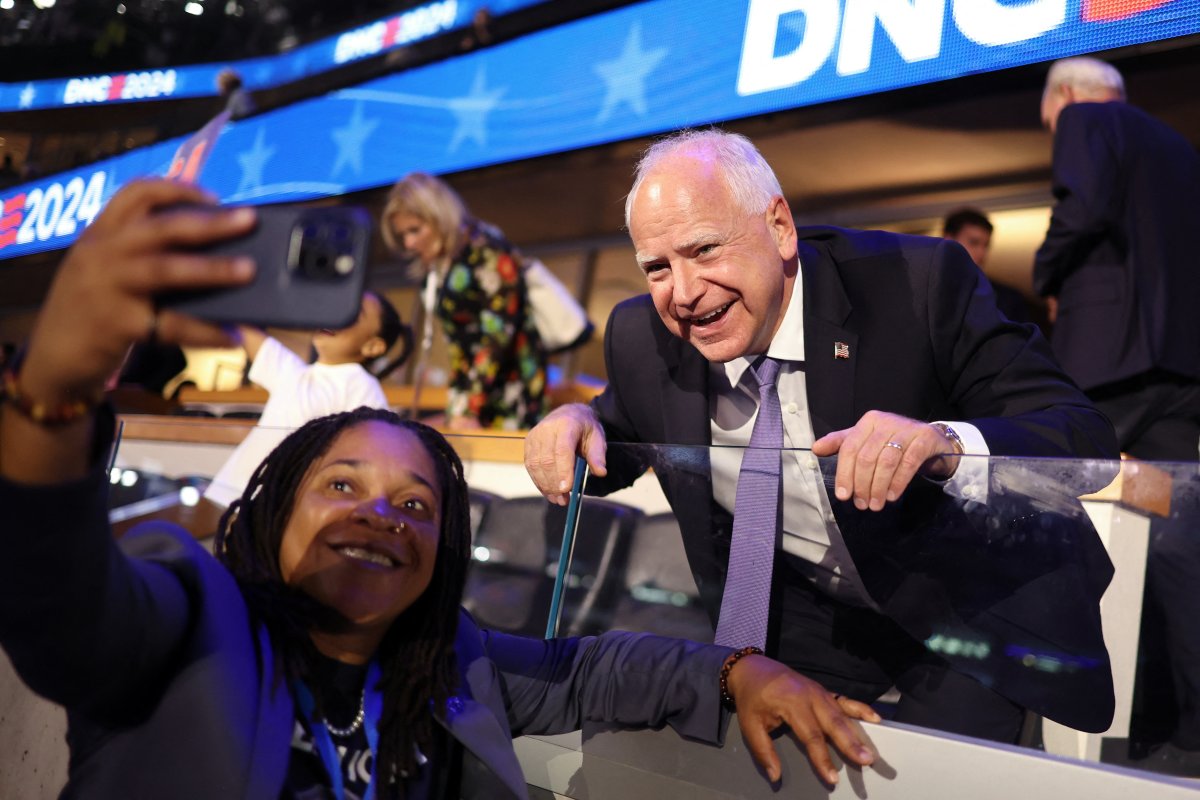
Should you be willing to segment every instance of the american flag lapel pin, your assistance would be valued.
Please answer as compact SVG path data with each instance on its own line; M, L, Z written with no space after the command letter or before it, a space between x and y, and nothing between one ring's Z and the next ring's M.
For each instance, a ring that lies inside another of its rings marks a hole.
M833 354L835 359L850 359L850 353L849 344L838 341L834 343L834 350Z

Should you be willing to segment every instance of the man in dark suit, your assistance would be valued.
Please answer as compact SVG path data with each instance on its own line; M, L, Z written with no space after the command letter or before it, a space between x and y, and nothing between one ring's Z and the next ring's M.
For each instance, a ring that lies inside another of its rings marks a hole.
M1196 322L1200 296L1200 158L1189 142L1163 123L1125 102L1122 77L1112 66L1088 57L1056 61L1049 74L1042 104L1042 120L1054 135L1053 188L1056 201L1046 238L1035 258L1034 287L1039 294L1055 300L1056 311L1051 339L1055 353L1067 372L1112 420L1122 449L1143 458L1196 460L1200 446L1200 326Z
M607 441L744 446L758 436L759 391L748 386L767 358L780 364L776 387L786 446L838 457L833 492L828 496L813 458L788 452L775 526L766 533L776 542L765 643L767 651L838 692L871 701L894 685L902 692L898 720L1005 741L1016 739L1024 706L1058 705L1051 714L1090 730L1108 727L1113 693L1095 605L1112 571L1090 528L1067 548L1080 559L1038 577L1066 589L1058 605L1031 600L1040 579L1030 578L982 601L985 590L965 600L955 586L920 576L946 575L947 561L976 588L991 581L987 557L968 564L958 559L987 536L955 550L954 533L973 530L988 489L961 454L1116 457L1111 427L1061 372L1036 330L1004 320L981 273L959 245L944 240L827 228L798 229L770 166L746 138L713 130L679 134L649 149L627 200L627 222L650 293L617 306L605 330L609 387L593 404L558 408L526 438L526 465L539 488L550 500L563 503L578 452L611 489L631 483L646 466ZM738 449L716 447L701 468L679 463L652 464L680 521L691 569L720 637L727 604L726 570L737 534ZM1084 654L1070 691L1029 691L1025 674L986 685L997 673L949 662L922 643L949 618L970 630L988 629L994 657L1031 615L1015 607L1027 602L1057 623L1046 639Z
M1046 238L1034 261L1034 288L1056 308L1051 341L1063 366L1114 425L1121 450L1144 460L1196 461L1200 452L1200 277L1200 158L1190 143L1165 124L1126 102L1122 76L1113 66L1089 57L1058 60L1049 72L1042 103L1042 121L1054 135L1053 188L1056 201ZM1172 741L1143 766L1200 775L1200 646L1200 595L1194 588L1200 572L1200 531L1190 530L1177 518L1154 523L1147 576L1148 600L1162 609L1180 716ZM1175 491L1177 505L1185 503L1195 490L1181 483Z

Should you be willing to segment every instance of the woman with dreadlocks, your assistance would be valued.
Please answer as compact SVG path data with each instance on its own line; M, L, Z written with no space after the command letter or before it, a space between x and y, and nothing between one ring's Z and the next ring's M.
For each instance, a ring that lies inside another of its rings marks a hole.
M29 687L68 709L71 762L66 798L360 798L521 797L527 792L511 744L512 735L572 730L588 719L629 724L668 724L689 737L719 743L727 715L722 702L735 703L746 744L774 781L781 769L768 732L787 721L824 778L836 781L826 739L856 764L874 759L851 718L877 720L869 707L838 696L759 654L617 631L590 638L542 641L482 632L459 607L469 550L468 504L461 462L438 432L381 410L363 409L314 420L287 438L261 465L222 521L214 559L181 530L167 523L145 523L115 543L107 525L105 464L114 425L100 393L128 347L152 329L163 341L212 346L227 341L221 329L153 306L155 293L233 285L250 279L253 263L197 254L196 247L244 233L254 225L253 211L154 213L162 207L211 201L195 188L153 180L121 190L63 260L22 359L7 367L0 390L0 498L5 550L0 562L0 643Z

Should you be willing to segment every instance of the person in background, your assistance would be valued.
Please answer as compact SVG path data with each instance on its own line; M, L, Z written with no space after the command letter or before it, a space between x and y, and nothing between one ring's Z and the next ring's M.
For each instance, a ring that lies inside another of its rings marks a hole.
M219 96L223 102L222 111L230 111L230 118L236 120L253 114L258 110L250 94L244 87L241 75L235 70L231 68L225 68L219 72L216 79Z
M0 341L0 368L3 368L16 351L17 347L16 343L7 341Z
M1053 211L1045 239L1036 255L1033 270L1034 291L1048 299L1053 313L1052 345L1064 368L1113 423L1121 450L1140 459L1196 462L1200 453L1200 273L1200 156L1188 140L1159 120L1125 101L1124 79L1113 66L1093 58L1071 58L1055 62L1048 73L1041 106L1042 121L1053 136ZM1172 675L1178 719L1168 741L1139 766L1200 777L1200 591L1200 531L1184 529L1177 517L1153 522L1147 571L1147 606L1161 610L1166 655ZM1191 489L1178 482L1173 502L1184 502ZM1140 681L1147 693L1172 681ZM1150 717L1164 715L1164 708L1147 707ZM1143 655L1154 649L1143 635Z
M491 29L492 17L490 10L485 6L480 6L473 15L471 24L460 41L460 51L467 52L479 48L485 47L491 44L493 40L493 34Z
M246 233L255 223L252 209L159 216L160 208L213 201L197 188L148 180L121 189L66 256L36 322L24 360L0 382L0 506L5 509L4 558L0 560L0 644L30 688L67 708L72 765L64 797L276 800L281 797L396 798L525 798L528 790L510 740L515 735L576 730L585 719L636 726L669 724L685 736L719 744L730 715L723 703L735 705L748 748L773 782L781 773L769 732L788 722L823 779L837 782L828 741L855 765L871 764L875 757L854 718L879 721L869 706L840 697L763 656L679 640L616 632L597 637L540 640L483 632L459 606L471 552L468 493L460 460L441 433L383 410L363 408L310 421L273 451L223 519L214 558L174 524L147 522L115 541L106 516L107 460L115 426L102 389L132 343L154 331L167 342L197 346L229 344L221 328L154 305L160 292L239 285L252 278L255 264L247 258L198 256L190 249Z
M991 222L982 211L971 207L963 207L948 213L943 222L942 237L962 244L981 271L985 268L994 228ZM995 294L997 305L1005 316L1014 321L1021 322L1032 322L1028 302L1019 290L998 282L989 280Z
M224 508L241 495L249 479L264 457L291 431L310 420L333 413L363 406L386 409L389 405L379 380L364 366L388 353L402 334L404 326L392 304L379 293L365 292L359 314L353 323L340 330L321 330L312 335L312 346L317 358L313 364L307 364L291 350L259 329L247 326L238 326L239 340L251 364L248 379L270 393L258 422L214 477L204 494L206 499Z
M11 153L5 153L1 162L0 160L0 189L4 189L19 183L21 179L21 173L16 167Z
M971 477L980 461L955 458L960 454L1116 458L1112 428L1058 368L1036 328L1008 323L999 313L979 271L961 247L939 239L822 227L797 229L775 173L748 138L716 129L676 133L654 144L641 160L626 205L627 226L649 293L620 303L609 316L604 347L609 384L591 404L560 405L526 437L525 464L536 486L550 500L565 504L577 454L589 463L588 492L606 493L630 485L651 465L680 524L688 560L720 644L755 645L834 690L869 702L898 687L897 721L1015 743L1027 707L1068 709L1075 727L1107 729L1112 717L1112 683L1100 629L1099 598L1113 571L1093 530L1079 540L1076 589L1027 599L1037 616L1022 615L1013 623L1050 641L1087 641L1086 650L1103 669L1072 675L1073 691L1040 692L1024 681L979 679L966 664L952 667L923 645L934 619L932 605L888 605L907 586L935 582L937 576L906 572L908 544L877 558L870 548L908 539L923 522L909 498L935 486L941 497L980 497ZM608 441L712 446L706 465L692 471L675 463L642 463L620 448L609 458ZM830 492L810 455L836 455L838 464ZM967 566L960 564L939 579L952 584Z
M419 172L404 177L391 190L383 213L382 228L385 241L393 251L410 254L426 272L426 312L440 320L449 345L450 375L446 424L451 429L495 428L513 430L533 427L545 412L546 356L531 313L522 257L497 228L473 217L455 192L439 178Z

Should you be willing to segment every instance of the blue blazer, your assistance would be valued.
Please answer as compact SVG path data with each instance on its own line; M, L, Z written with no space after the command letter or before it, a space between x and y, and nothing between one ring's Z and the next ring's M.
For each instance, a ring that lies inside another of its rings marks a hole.
M276 679L270 642L265 630L252 628L243 598L231 574L182 530L167 523L145 523L114 543L106 522L104 474L99 468L86 480L54 487L26 487L0 480L4 554L0 561L0 641L24 681L38 693L68 709L70 766L64 797L247 798L278 800L286 777L295 712L286 683ZM464 611L457 634L458 688L436 718L463 747L462 797L527 797L527 788L510 742L515 735L576 730L585 719L636 725L671 725L684 736L719 744L727 719L719 703L718 673L729 649L649 636L614 632L598 637L542 641L481 631Z

